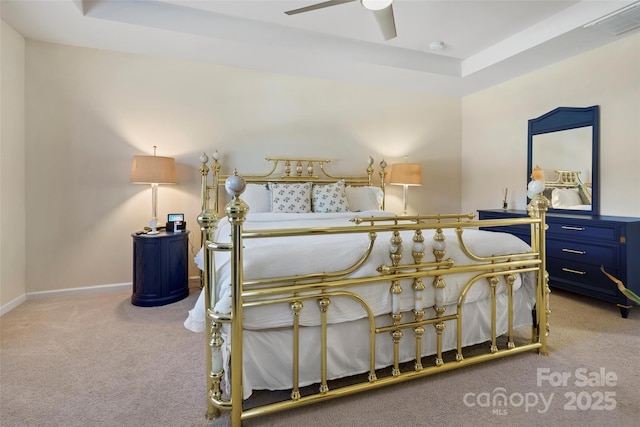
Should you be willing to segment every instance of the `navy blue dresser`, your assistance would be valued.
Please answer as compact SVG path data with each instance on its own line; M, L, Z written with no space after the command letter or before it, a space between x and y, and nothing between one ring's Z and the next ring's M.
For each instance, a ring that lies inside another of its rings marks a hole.
M170 233L162 231L157 235L143 234L132 234L133 240L133 294L131 299L132 305L148 307L164 305L178 301L187 297L189 293L188 282L188 237L189 231Z
M626 287L635 293L640 295L640 218L560 214L554 212L546 217L548 228L546 235L547 269L549 276L549 286L574 292L617 304L623 317L628 317L629 311L633 304L617 288L616 284L601 272L600 267L604 266L606 271L622 281ZM479 210L479 219L499 219L528 216L525 210ZM491 231L503 231L514 234L530 244L530 225L499 227Z

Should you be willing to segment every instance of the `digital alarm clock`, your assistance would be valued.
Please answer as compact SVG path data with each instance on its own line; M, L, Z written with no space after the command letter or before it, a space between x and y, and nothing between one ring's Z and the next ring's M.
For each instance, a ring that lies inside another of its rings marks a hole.
M168 214L168 218L165 230L168 232L180 232L186 230L186 223L184 220L184 214L180 213L172 213Z
M171 213L173 214L168 214L168 217L167 221L170 222L183 222L184 220L184 214L180 213Z

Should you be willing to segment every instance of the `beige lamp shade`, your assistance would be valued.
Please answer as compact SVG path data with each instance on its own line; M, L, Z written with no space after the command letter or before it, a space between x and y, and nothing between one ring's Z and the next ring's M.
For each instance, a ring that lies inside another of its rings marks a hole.
M130 182L138 184L176 184L176 171L174 158L155 156L134 156L132 164Z
M421 165L409 163L392 164L389 180L389 184L396 185L419 186L422 184L422 180Z

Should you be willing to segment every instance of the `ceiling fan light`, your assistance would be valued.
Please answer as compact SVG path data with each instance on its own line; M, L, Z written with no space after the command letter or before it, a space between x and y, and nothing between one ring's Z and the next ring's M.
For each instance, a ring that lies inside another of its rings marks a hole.
M369 10L380 10L384 9L388 7L392 4L393 0L361 0L362 5Z

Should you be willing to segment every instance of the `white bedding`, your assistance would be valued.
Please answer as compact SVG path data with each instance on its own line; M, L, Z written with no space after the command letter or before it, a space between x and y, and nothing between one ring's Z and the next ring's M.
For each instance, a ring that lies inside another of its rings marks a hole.
M368 244L367 234L318 235L311 237L256 239L244 239L244 280L309 273L341 270L354 264L363 254ZM254 230L276 228L302 228L332 226L355 226L349 221L356 213L342 213L320 214L315 213L289 214L258 213L250 214L244 226L245 230ZM463 234L467 247L476 254L482 256L525 252L531 249L523 241L510 234L466 229ZM264 329L291 325L291 312L287 304L254 307L244 312L244 327L248 329ZM356 287L353 291L364 298L369 304L375 316L391 312L390 282L386 282ZM378 233L373 253L361 268L347 277L361 277L375 275L376 268L383 264L390 264L389 249L390 233ZM218 252L215 257L219 283L223 283L215 309L221 313L230 313L230 260L228 254ZM333 299L328 315L328 323L338 323L363 318L366 314L359 304L348 298ZM475 272L446 277L445 305L456 303L460 289ZM185 323L185 327L193 331L202 331L204 327L204 298L201 294ZM445 258L451 258L458 263L470 263L459 247L454 230L444 230L447 246ZM300 318L301 325L311 326L319 324L318 306L314 304L306 304ZM410 281L400 283L405 291L401 294L400 305L401 311L411 310L415 303ZM433 231L424 230L425 255L422 262L434 261L433 248ZM422 298L422 307L434 306L435 294L428 277L424 279L425 289ZM403 262L412 262L411 251L413 232L403 232ZM471 302L489 296L488 286L474 286L467 296L466 301ZM215 237L217 241L229 241L230 228L227 219L222 218ZM382 211L357 212L360 217L393 215ZM196 257L196 263L202 269L202 249ZM521 279L518 275L514 290L521 286ZM504 291L504 282L498 286L498 292Z
M301 238L244 239L244 280L323 271L336 271L352 265L366 249L368 239L366 234L323 235ZM288 328L292 323L292 314L288 304L267 305L244 309L243 378L243 394L246 399L257 389L291 389L291 332ZM328 342L329 350L328 378L332 379L368 371L368 326L363 309L349 298L332 298L328 314L329 327ZM303 228L346 225L355 226L348 220L354 216L387 216L392 214L379 211L332 214L284 214L250 213L243 229L252 230L276 228ZM316 383L319 378L319 310L314 302L306 302L301 313L300 362L300 386ZM489 290L486 281L482 285L474 286L467 295L463 320L463 346L485 342L491 336ZM468 249L480 256L528 252L530 247L512 234L465 229L463 236ZM365 298L376 316L377 325L390 323L391 302L390 283L386 282L356 287L353 291ZM530 311L534 304L534 273L517 276L514 295L515 302L514 327L532 324ZM363 267L348 277L375 276L375 269L382 264L390 265L388 232L378 232L374 251ZM229 254L217 252L216 263L219 280L223 285L215 309L222 314L230 312ZM445 276L445 303L448 313L454 313L459 291L475 273L466 273ZM392 364L393 344L388 334L382 334L376 339L377 368ZM204 298L201 294L185 322L185 327L195 332L204 330ZM454 230L444 230L447 244L445 258L452 258L458 263L470 263L459 247ZM507 326L507 318L505 284L498 285L497 335L504 334ZM411 319L415 302L410 282L403 282L400 306L405 321ZM433 316L434 291L430 277L425 277L422 304L429 317ZM415 355L411 331L407 330L401 344L400 361L411 360ZM425 255L422 262L435 261L432 246L434 230L424 230ZM444 351L455 348L455 323L449 322L443 336ZM422 355L434 354L434 327L426 327ZM228 221L223 217L216 232L216 242L229 242L230 229ZM403 232L403 262L410 263L413 232ZM222 350L224 366L228 366L230 346L228 324L222 328L224 343ZM202 250L194 260L202 269ZM303 244L293 244L291 240L301 240Z
M292 332L286 328L262 331L245 330L243 337L243 399L249 398L255 390L287 390L292 388L291 370L292 362ZM369 365L368 320L361 319L356 321L329 325L327 337L328 354L327 376L329 380L368 372ZM476 345L487 341L491 338L490 299L483 299L464 305L462 346ZM300 378L300 387L318 383L320 376L320 326L302 328L299 348ZM518 288L514 293L514 329L532 324L531 312L535 301L535 289L532 284ZM376 336L376 370L393 364L393 343L389 333ZM415 338L411 328L405 329L400 345L399 362L407 362L415 359ZM507 294L497 295L496 335L506 334L508 325ZM422 341L422 356L435 355L435 327L426 326ZM443 338L443 351L456 349L455 322L446 322ZM225 342L223 349L224 366L228 366L229 361L230 339L228 325L224 325L222 331ZM390 315L376 317L376 326L390 323ZM455 313L455 306L448 306L445 314ZM433 365L434 359L426 358L425 367ZM413 313L404 313L403 319L411 320ZM229 389L225 387L226 394Z

